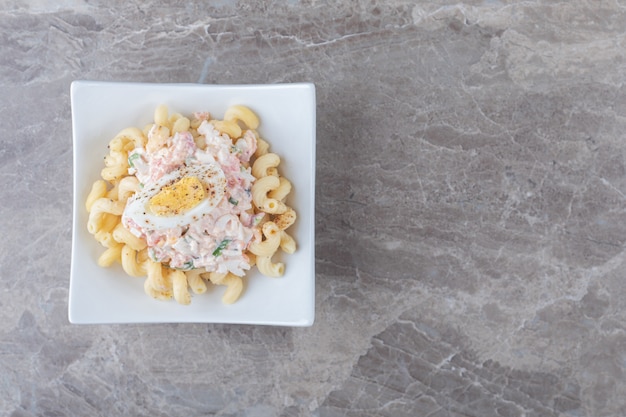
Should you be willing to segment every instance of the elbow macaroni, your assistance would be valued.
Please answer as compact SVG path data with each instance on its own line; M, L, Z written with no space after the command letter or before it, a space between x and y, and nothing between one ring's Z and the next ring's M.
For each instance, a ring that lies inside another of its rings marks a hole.
M273 189L268 192L268 197L281 201L284 200L291 191L292 185L290 181L283 177L279 177L279 184L277 188Z
M208 120L221 134L228 135L234 142L249 131L257 138L257 146L250 162L252 175L256 178L251 190L253 206L249 214L265 214L259 225L259 235L250 242L247 252L250 266L256 266L260 273L269 277L279 277L284 274L285 266L284 262L275 262L271 259L280 251L290 254L296 251L296 242L286 230L296 221L296 212L285 203L292 187L291 182L280 174L280 157L269 150L270 144L260 137L256 130L259 126L259 119L251 109L240 105L231 106L226 110L223 121L212 119L208 113L198 113L189 118L177 113L169 114L168 106L160 105L154 110L153 123L142 128L131 127L121 130L109 143L109 151L104 160L105 167L101 170L101 178L94 182L85 201L85 207L88 213L87 229L105 249L96 262L100 267L109 267L118 263L129 276L144 277L144 292L157 300L174 300L183 305L191 304L192 294L202 294L206 292L208 283L226 287L222 297L223 304L231 304L239 299L244 289L243 279L231 273L225 274L198 269L186 271L170 269L168 265L153 261L148 256L146 239L135 236L121 224L121 218L128 199L141 188L137 177L129 174L129 153L137 147L144 147L149 150L161 147L171 134L189 131L198 144L204 144L204 138L196 132L203 120Z
M278 173L270 169L275 168L280 164L280 158L274 153L266 153L256 159L252 166L252 174L257 178L264 177L270 175L276 174Z
M249 249L254 255L259 256L271 256L275 253L278 248L280 244L281 237L280 230L275 223L270 221L263 224L262 230L265 240L258 242L252 242Z
M257 180L252 187L252 199L258 211L270 214L279 214L283 213L287 210L287 206L282 202L276 199L268 197L268 193L279 187L280 181L277 176L268 175L257 179Z
M140 277L146 274L146 267L145 263L141 263L137 261L137 255L138 251L134 249L129 245L122 245L121 256L121 261L122 267L127 274L134 277Z
M273 263L270 256L258 256L256 261L257 267L262 274L271 277L281 277L284 273L284 264L279 262L280 263Z
M256 114L250 109L244 106L240 105L233 105L226 110L225 114L224 119L228 121L241 122L245 125L250 129L254 130L258 128L259 124L259 120Z

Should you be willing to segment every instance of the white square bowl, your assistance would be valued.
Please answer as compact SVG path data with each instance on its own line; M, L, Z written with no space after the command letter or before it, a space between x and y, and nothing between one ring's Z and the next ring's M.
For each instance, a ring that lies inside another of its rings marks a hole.
M74 176L72 259L69 298L69 322L82 324L115 323L231 323L288 326L309 326L313 324L315 304L315 269L314 242L316 111L314 85L307 83L264 85L157 84L74 81L71 86ZM258 131L270 144L270 150L281 157L280 171L294 184L287 203L298 212L298 221L289 229L299 246L294 254L275 254L286 264L285 275L280 278L264 277L254 267L244 280L244 291L240 299L232 305L222 304L221 299L225 286L210 286L205 294L193 296L191 305L180 305L174 301L157 301L144 293L143 279L127 276L119 265L104 269L97 265L97 259L104 249L87 231L88 214L84 203L93 182L99 179L109 141L121 130L130 126L142 127L152 122L155 108L160 104L166 104L173 113L190 114L196 111L208 111L216 118L222 118L227 107L237 104L248 106L257 113L261 121Z

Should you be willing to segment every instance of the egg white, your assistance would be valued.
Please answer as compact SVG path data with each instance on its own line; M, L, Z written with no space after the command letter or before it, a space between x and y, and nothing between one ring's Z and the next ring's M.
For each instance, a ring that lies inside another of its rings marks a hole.
M226 189L226 178L222 169L216 164L204 164L200 165L183 166L164 175L153 184L144 185L143 189L133 195L127 202L123 215L123 223L130 218L134 223L145 231L152 231L170 229L176 227L186 226L200 219L214 209L224 197ZM203 184L207 192L206 197L194 207L183 213L170 216L158 215L151 212L149 206L150 199L157 194L165 187L171 185L185 177L196 176Z

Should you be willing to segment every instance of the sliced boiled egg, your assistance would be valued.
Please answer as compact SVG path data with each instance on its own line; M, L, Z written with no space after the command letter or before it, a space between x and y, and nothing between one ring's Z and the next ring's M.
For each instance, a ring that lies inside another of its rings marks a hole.
M226 188L226 180L224 172L217 164L203 164L201 165L182 166L164 175L154 183L147 185L128 200L123 216L124 224L129 219L145 231L162 230L188 225L200 219L214 209L224 197Z
M179 215L186 212L199 204L208 195L204 185L197 176L186 176L170 185L165 186L149 200L148 207L151 212L159 216L172 216Z

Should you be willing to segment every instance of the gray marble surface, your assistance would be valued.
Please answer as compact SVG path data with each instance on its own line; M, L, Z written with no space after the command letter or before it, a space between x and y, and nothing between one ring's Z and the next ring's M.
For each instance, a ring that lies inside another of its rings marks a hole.
M0 415L12 416L338 416L521 417L542 416L601 417L626 416L626 1L592 1L306 1L137 2L64 0L59 2L7 0L0 10L1 160L1 226ZM67 311L71 247L72 155L69 86L74 79L159 82L237 83L314 82L317 96L316 323L310 329L224 325L69 325Z

